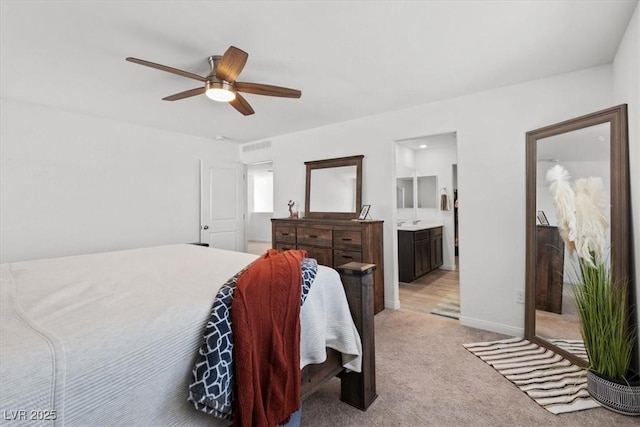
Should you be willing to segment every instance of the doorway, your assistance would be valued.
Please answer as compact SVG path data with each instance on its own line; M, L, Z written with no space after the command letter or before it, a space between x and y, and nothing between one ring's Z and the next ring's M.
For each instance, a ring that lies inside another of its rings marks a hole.
M273 162L269 161L247 164L247 215L246 224L247 252L253 254L260 255L267 251L271 246L271 219L273 216Z
M456 319L460 317L460 306L459 299L460 291L458 255L460 239L458 233L458 209L457 136L455 132L451 132L396 141L396 192L398 196L398 204L402 200L405 204L396 206L397 229L405 233L407 228L434 227L442 227L442 266L420 277L417 273L407 282L399 280L399 298L401 308L426 313L430 313ZM398 264L406 264L405 253L398 253ZM412 191L413 197L408 196Z

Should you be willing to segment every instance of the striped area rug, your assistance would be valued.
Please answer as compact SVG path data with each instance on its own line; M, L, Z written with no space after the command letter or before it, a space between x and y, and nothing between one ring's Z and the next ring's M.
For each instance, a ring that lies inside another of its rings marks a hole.
M582 340L556 339L546 339L551 343L565 350L566 350L588 362L589 361L587 353Z
M459 298L455 295L448 295L441 300L429 313L450 318L459 319L460 313L460 302Z
M536 402L549 411L555 414L570 412L593 408L600 406L587 392L586 371L553 352L521 338L511 338L499 341L462 344L466 349L494 368L501 374L512 382Z

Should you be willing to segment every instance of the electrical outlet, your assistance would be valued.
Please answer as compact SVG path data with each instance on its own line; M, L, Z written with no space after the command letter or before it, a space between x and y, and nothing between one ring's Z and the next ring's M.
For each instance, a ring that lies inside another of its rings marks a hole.
M514 296L515 294L515 302L517 303L524 304L525 300L525 293L523 289L515 289Z

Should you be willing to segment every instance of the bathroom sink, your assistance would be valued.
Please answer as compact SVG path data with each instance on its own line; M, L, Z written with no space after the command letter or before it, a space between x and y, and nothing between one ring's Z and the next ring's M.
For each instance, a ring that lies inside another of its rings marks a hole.
M441 224L432 224L426 223L422 224L421 223L417 224L403 224L397 228L399 230L412 231L416 231L428 229L436 227L440 227L443 225Z

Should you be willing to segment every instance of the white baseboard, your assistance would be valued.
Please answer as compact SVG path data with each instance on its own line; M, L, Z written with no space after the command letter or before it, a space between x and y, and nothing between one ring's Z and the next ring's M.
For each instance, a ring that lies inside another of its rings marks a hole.
M461 316L459 320L462 325L479 329L503 334L505 335L517 337L524 337L524 328L520 328L498 323L491 322L484 320L462 316Z
M399 300L397 301L389 300L385 300L384 303L385 308L394 309L400 309L400 304Z
M443 265L439 268L441 269L451 271L456 271L457 269L455 264L453 265Z

